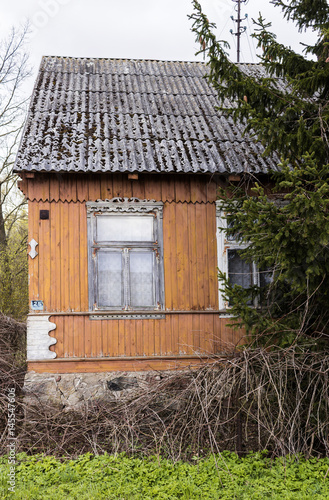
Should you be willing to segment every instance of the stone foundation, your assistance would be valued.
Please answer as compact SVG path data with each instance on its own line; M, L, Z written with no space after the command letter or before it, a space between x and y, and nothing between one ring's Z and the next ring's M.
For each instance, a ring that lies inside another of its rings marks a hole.
M26 404L40 404L45 405L50 404L66 410L77 409L87 405L90 401L101 400L106 402L115 399L128 397L142 389L152 386L163 378L170 375L171 372L139 372L115 372L60 374L38 373L31 371L26 374L24 384L24 400Z

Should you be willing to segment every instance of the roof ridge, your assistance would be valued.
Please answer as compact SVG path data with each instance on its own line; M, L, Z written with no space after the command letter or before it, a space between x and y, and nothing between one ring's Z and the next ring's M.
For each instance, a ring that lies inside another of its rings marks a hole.
M69 56L43 55L41 60L52 59L66 60L87 61L111 61L134 62L144 62L167 63L178 63L195 64L204 66L208 66L208 62L203 61L191 60L169 59L138 58L126 58L104 57L91 57ZM262 66L262 63L252 62L241 62L237 63L234 63L238 66Z
M150 62L168 62L187 63L196 64L207 65L207 63L203 61L179 60L166 59L132 58L124 58L102 57L88 57L66 56L46 55L42 55L42 59L52 58L61 59L84 60L93 60L102 61L100 60L109 61L120 61L143 62L141 61Z

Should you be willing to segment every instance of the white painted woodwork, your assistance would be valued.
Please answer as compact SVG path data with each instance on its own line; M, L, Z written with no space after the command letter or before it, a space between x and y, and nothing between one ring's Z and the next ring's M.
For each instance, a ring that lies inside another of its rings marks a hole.
M56 353L49 350L49 347L57 343L56 339L49 336L49 332L56 329L56 324L49 321L50 315L34 315L30 314L27 319L27 361L38 360L46 360L56 358Z
M31 249L29 253L28 254L33 260L38 254L37 250L36 252L36 247L38 244L38 242L33 238L28 244L30 245Z

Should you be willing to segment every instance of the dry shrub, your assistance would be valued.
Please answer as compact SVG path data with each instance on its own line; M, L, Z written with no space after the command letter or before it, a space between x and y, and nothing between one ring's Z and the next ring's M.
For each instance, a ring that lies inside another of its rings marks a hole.
M9 388L15 388L16 393L19 393L24 383L24 377L26 370L26 324L19 322L0 313L0 444L5 441L5 433L7 420L8 406L8 399L7 397Z
M24 377L26 369L26 324L17 321L0 313L0 394L3 394L8 388L8 386L15 387L18 391L22 386L24 381Z
M295 348L272 351L260 349L229 352L210 363L193 370L186 370L164 375L162 379L123 397L109 401L87 401L84 407L78 411L70 411L43 404L26 406L21 396L17 398L16 425L17 451L36 452L73 457L91 450L94 454L123 452L148 455L157 453L175 460L226 450L232 450L242 454L252 451L267 449L274 455L296 454L301 453L307 456L328 454L329 449L329 353L304 353ZM20 345L24 334L24 326L0 317L7 333L1 341L1 420L0 453L6 453L6 386L13 384L19 386L22 382L23 369L11 347Z
M283 455L289 453L302 453L308 456L316 454L321 455L328 453L329 413L328 389L329 357L328 353L302 353L295 349L291 349L268 352L263 349L234 352L195 370L187 370L169 375L147 389L142 389L130 396L108 402L96 401L88 402L82 411L65 411L41 405L27 408L20 401L19 406L25 410L25 416L18 419L17 426L18 449L31 453L40 452L57 455L74 456L90 451L94 453L113 453L120 452L163 455L175 460L223 450L233 450L241 454L266 448L274 455Z

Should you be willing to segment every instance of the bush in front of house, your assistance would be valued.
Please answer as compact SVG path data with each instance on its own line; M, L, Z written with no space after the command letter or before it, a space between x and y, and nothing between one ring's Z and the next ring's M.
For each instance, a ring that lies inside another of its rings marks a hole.
M249 452L267 449L272 457L303 453L306 457L329 455L329 381L327 375L329 371L329 354L304 352L297 348L270 350L259 348L225 353L214 362L196 369L170 373L146 388L142 387L132 393L128 391L119 398L88 401L78 409L70 410L40 403L32 406L17 398L16 419L16 450L42 454L73 457L89 451L96 454L125 452L130 455L148 456L157 454L174 461L226 450L233 451L243 456ZM2 455L6 453L6 436L4 432L0 443Z

